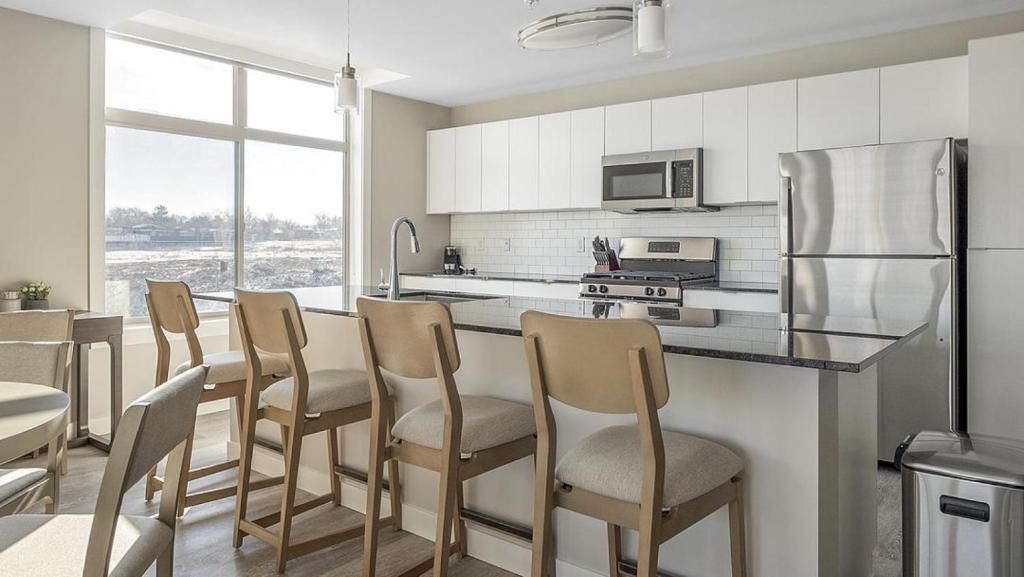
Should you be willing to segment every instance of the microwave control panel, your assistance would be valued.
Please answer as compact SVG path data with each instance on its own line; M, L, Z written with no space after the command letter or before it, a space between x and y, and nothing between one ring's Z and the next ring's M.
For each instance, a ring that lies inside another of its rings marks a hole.
M695 193L694 180L694 161L691 159L687 160L672 161L673 184L672 198L693 198Z

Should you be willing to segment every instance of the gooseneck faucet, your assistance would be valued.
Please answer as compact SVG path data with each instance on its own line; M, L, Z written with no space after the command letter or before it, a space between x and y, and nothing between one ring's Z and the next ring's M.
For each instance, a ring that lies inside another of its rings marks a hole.
M420 253L420 246L414 225L411 219L407 217L400 217L394 221L391 229L390 246L390 264L389 275L390 281L388 289L388 300L400 300L400 281L398 261L397 238L399 229L403 223L408 225L411 236L411 253Z

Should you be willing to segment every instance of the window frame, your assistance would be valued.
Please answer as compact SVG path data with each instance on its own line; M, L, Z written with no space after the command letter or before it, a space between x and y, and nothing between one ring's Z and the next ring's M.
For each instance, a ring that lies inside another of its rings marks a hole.
M334 86L325 80L292 72L252 64L113 32L107 32L103 38L136 43L155 48L228 64L233 68L233 116L231 125L105 106L103 130L110 126L152 131L232 142L235 150L234 229L234 272L235 286L245 286L245 145L247 140L339 152L343 155L343 172L341 200L343 263L341 272L343 285L348 283L350 253L349 240L349 215L351 183L351 159L350 148L352 124L350 114L344 114L342 139L338 140L247 127L247 72L252 69L325 86ZM102 280L106 283L106 248L104 243ZM205 312L200 317L219 317L225 313ZM143 321L146 317L126 317L126 321ZM106 195L104 191L103 217L105 222Z

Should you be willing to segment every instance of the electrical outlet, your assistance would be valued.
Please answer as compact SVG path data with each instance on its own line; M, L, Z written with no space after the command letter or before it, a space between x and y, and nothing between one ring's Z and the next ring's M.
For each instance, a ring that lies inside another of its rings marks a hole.
M502 246L504 252L509 253L507 252L511 252L511 239L509 238L504 238L503 237L501 246Z
M577 253L586 253L591 243L591 241L588 237L580 237L576 250Z

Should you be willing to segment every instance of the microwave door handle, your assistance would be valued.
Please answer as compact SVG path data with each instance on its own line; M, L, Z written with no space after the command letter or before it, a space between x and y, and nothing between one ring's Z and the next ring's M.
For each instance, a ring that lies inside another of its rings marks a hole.
M665 187L664 194L664 198L673 199L674 176L673 169L673 161L670 160L665 162L665 172L664 183Z
M792 190L792 178L785 176L781 176L779 182L778 218L779 220L780 242L780 255L785 256L790 254L792 242L790 227L790 206Z

